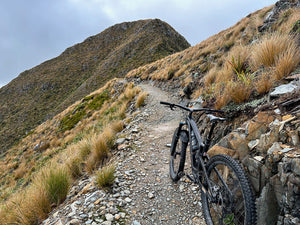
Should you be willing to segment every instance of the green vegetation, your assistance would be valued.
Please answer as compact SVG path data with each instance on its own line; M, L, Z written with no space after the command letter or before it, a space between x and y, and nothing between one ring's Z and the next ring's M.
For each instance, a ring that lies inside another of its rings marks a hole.
M108 188L114 183L115 177L114 175L115 171L115 166L112 164L110 164L103 167L98 171L96 172L95 177L96 184L101 188Z

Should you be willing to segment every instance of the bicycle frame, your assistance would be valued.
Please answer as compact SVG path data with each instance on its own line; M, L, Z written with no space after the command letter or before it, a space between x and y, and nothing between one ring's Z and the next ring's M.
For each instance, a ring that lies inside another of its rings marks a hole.
M207 194L210 201L214 202L216 198L216 194L209 180L207 173L206 166L204 161L205 157L209 161L209 156L207 153L210 144L213 131L217 123L214 120L212 123L209 134L205 142L204 143L202 139L196 123L193 118L192 114L195 112L205 111L206 112L224 112L220 110L204 109L205 108L193 109L181 105L164 102L159 103L167 105L173 110L174 107L178 107L189 112L188 116L186 117L185 122L180 122L178 132L175 138L179 138L179 134L183 126L187 124L188 130L189 140L185 140L190 142L190 149L191 165L194 179L187 174L188 178L199 185L204 193ZM197 141L198 147L195 153L192 148L192 143L191 133L194 132L195 137ZM226 183L216 168L214 168L217 175L232 197L232 194ZM199 179L199 173L203 170L204 177L208 187L207 189Z
M209 156L207 152L209 148L213 131L216 125L216 122L212 122L212 124L207 138L204 143L203 141L198 128L194 120L193 121L192 112L193 114L192 110L187 117L186 119L186 123L182 123L187 125L188 127L189 132L190 148L190 155L192 171L194 179L193 180L200 186L202 190L208 197L210 201L214 201L216 197L216 193L213 190L213 188L210 181L209 180L204 160L205 157L209 161ZM192 148L191 140L191 133L194 132L195 137L197 141L198 147L196 151L194 152ZM223 179L219 172L215 167L214 169L215 171L221 181L228 191L229 192L231 196L232 194L226 183ZM200 180L199 178L199 174L202 170L203 171L204 177L207 182L208 188L206 188ZM183 125L180 125L180 130Z

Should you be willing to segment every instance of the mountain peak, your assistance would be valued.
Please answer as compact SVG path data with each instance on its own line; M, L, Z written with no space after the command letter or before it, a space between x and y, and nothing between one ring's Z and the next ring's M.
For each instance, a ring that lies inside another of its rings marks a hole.
M149 19L117 24L108 28L96 35L89 37L82 42L66 49L62 54L20 74L17 78L4 87L0 89L0 105L3 106L0 110L0 152L2 152L13 143L37 125L61 111L71 104L102 86L110 79L116 77L122 77L129 71L142 65L155 61L168 55L184 49L190 46L188 42L168 24L158 19Z

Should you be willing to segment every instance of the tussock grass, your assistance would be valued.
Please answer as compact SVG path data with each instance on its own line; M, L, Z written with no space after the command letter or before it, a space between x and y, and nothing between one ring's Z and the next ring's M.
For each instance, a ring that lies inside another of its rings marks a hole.
M253 67L252 70L257 70L260 66L266 67L270 67L274 66L276 61L279 56L280 58L282 54L288 51L290 55L293 52L297 52L297 46L294 39L290 36L288 34L272 33L273 34L268 34L263 37L260 41L253 46L252 50L252 54L251 58Z
M115 178L114 172L115 174L115 166L111 163L103 167L98 171L96 172L95 177L95 181L98 187L103 188L107 188L111 186L114 182Z
M259 78L257 80L254 85L254 86L256 90L259 94L264 94L268 92L272 87L275 80L274 79L271 73L271 71L265 71L267 72L263 72Z
M70 177L68 171L65 167L58 165L51 165L48 167L46 167L42 169L39 177L35 180L36 185L40 187L41 189L44 188L51 204L58 205L64 201L66 197L70 187L71 182Z
M295 70L297 66L300 62L300 49L293 45L290 45L288 49L277 57L275 60L274 77L275 79L279 80L288 75L293 71Z
M137 97L135 105L135 108L140 108L144 103L148 95L149 94L145 92L141 92Z

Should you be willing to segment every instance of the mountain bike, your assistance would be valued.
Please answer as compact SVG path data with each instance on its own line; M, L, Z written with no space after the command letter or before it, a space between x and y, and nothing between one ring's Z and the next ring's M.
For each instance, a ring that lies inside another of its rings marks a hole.
M224 121L225 118L215 116L211 113L223 113L223 111L204 108L191 108L177 104L165 102L160 102L161 104L166 105L172 110L179 108L188 112L184 122L180 122L173 135L170 151L170 162L169 166L171 179L175 182L179 181L185 174L184 169L186 158L187 148L189 145L190 151L191 167L192 175L187 174L188 179L199 185L201 192L202 207L207 225L234 225L256 225L256 213L255 200L252 189L244 170L237 161L227 155L219 154L210 158L207 152L210 145L214 129L218 122ZM202 138L193 116L194 112L204 112L207 116L211 123L210 131L205 141Z

